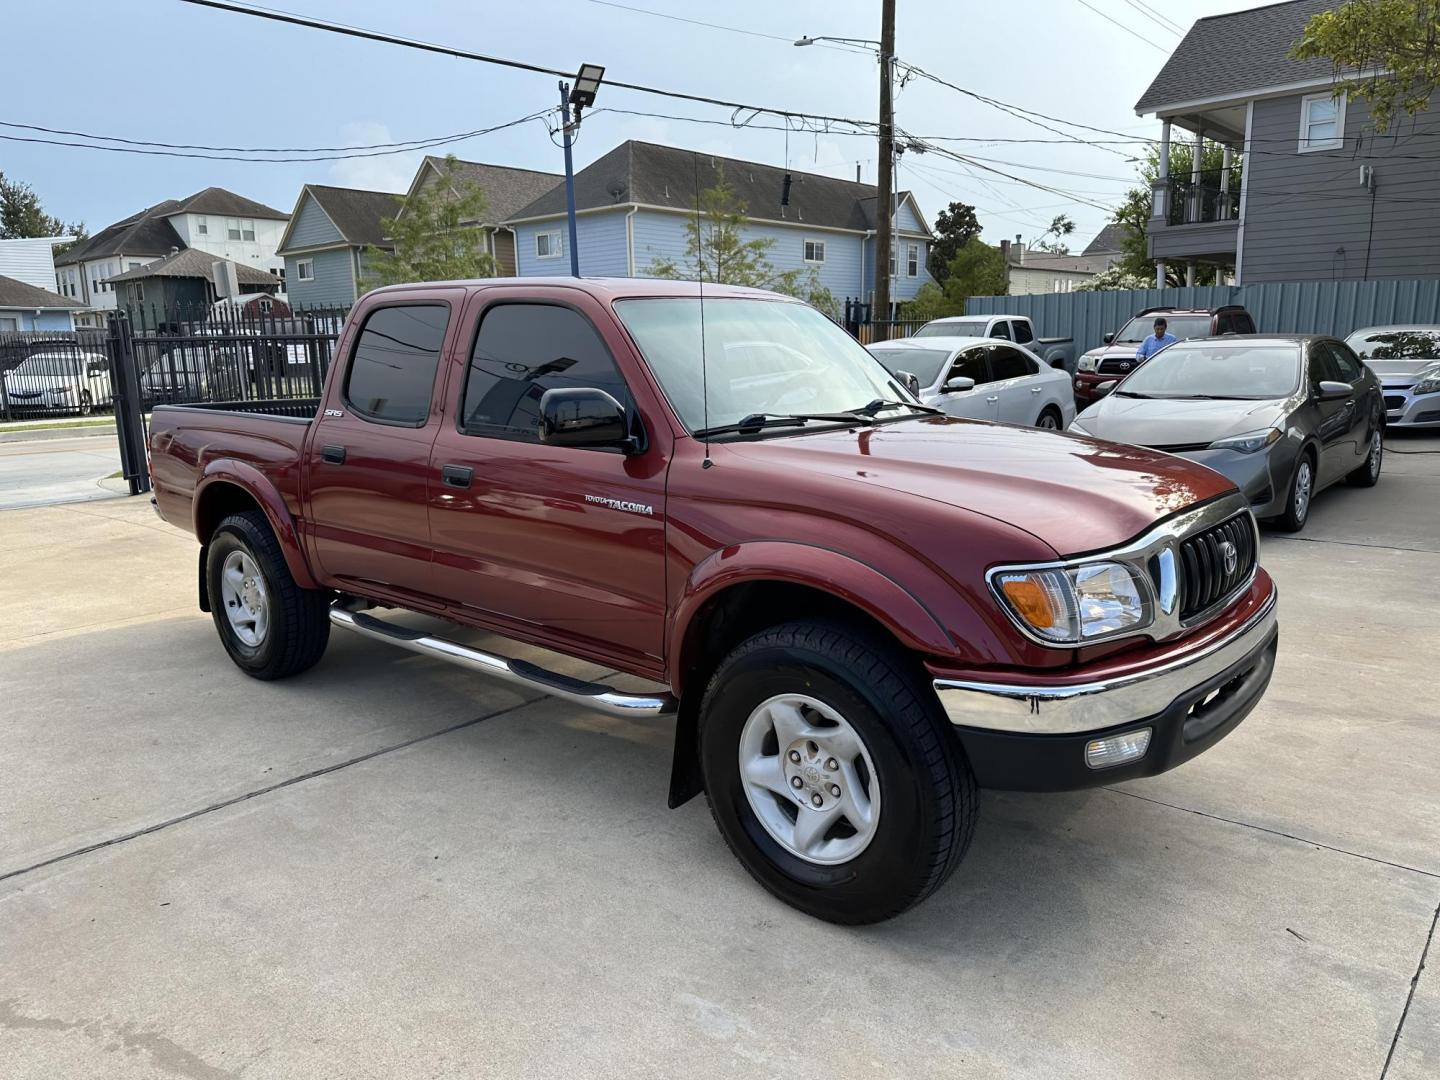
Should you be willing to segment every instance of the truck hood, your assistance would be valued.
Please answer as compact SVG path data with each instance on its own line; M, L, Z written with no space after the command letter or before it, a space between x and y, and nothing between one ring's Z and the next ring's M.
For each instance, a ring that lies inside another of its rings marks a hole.
M1118 545L1142 533L1159 519L1234 489L1230 481L1203 466L1158 452L1060 433L947 417L927 417L863 428L727 444L726 448L767 474L796 478L806 472L865 486L900 492L993 518L1031 533L1061 555L1073 555ZM866 498L857 492L856 511L863 516ZM883 529L884 521L867 523Z
M1084 430L1096 438L1154 447L1188 447L1270 427L1286 414L1287 399L1258 401L1242 400L1139 399L1110 396L1088 407L1075 421Z

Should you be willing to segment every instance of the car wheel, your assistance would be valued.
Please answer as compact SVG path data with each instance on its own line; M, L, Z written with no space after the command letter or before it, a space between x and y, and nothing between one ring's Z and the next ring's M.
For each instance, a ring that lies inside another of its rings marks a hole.
M842 623L796 622L769 629L743 642L723 661L707 687L698 721L701 768L711 812L729 847L756 880L779 899L817 918L841 924L873 923L898 915L936 890L960 863L972 837L978 809L976 784L966 758L932 695L902 653Z
M1043 410L1036 422L1036 427L1043 430L1061 430L1063 422L1060 412L1051 405Z
M82 390L79 396L79 410L81 416L89 416L93 410L93 399L91 393L87 390Z
M329 592L299 588L290 573L267 519L258 510L229 516L221 522L208 544L206 574L209 607L224 647L237 666L256 679L273 680L296 674L313 666L322 657L329 639Z
M1348 474L1346 478L1348 485L1359 487L1372 487L1378 482L1383 461L1383 426L1377 422L1370 439L1369 451L1363 464Z
M1285 532L1298 532L1303 528L1308 518L1315 487L1315 458L1309 450L1302 453L1296 465L1289 488L1286 511L1274 520L1276 525Z

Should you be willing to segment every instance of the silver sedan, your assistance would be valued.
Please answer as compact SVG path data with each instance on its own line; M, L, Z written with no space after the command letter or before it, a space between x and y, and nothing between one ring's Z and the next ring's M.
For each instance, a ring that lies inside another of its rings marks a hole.
M1419 428L1440 428L1440 324L1408 324L1371 327L1356 331L1345 342L1379 378L1383 388L1387 425L1394 427Z
M998 339L932 336L888 341L869 346L869 351L893 374L914 374L922 402L951 415L1062 431L1074 417L1074 400L1066 370L1049 366L1025 347Z

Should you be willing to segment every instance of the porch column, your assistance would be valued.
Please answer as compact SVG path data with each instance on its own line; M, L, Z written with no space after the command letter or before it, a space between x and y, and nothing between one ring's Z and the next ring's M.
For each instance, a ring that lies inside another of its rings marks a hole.
M1167 265L1165 260L1160 259L1155 261L1156 269L1156 282L1155 287L1163 290L1166 286Z
M1203 148L1204 143L1203 130L1203 117L1195 116L1195 135L1192 152L1192 168L1191 172L1192 190L1192 208L1187 220L1197 222L1203 220L1203 196L1201 191Z
M1157 182L1152 192L1152 217L1164 221L1168 219L1171 131L1171 122L1168 118L1162 121L1162 131L1159 150Z
M1192 287L1196 285L1197 279L1198 264L1196 259L1191 259L1187 261L1186 276L1186 285Z
M1232 148L1226 144L1223 149L1221 177L1220 182L1220 195L1217 201L1218 210L1217 217L1221 219L1228 220L1234 216L1229 193L1229 175L1232 165Z

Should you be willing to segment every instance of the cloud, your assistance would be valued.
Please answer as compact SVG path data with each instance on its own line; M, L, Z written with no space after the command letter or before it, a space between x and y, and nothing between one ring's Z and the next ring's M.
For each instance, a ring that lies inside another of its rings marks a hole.
M368 157L353 157L332 162L329 171L331 183L338 186L402 193L406 191L426 152L422 150ZM337 145L352 146L386 143L396 141L386 124L374 122L353 122L344 125Z

